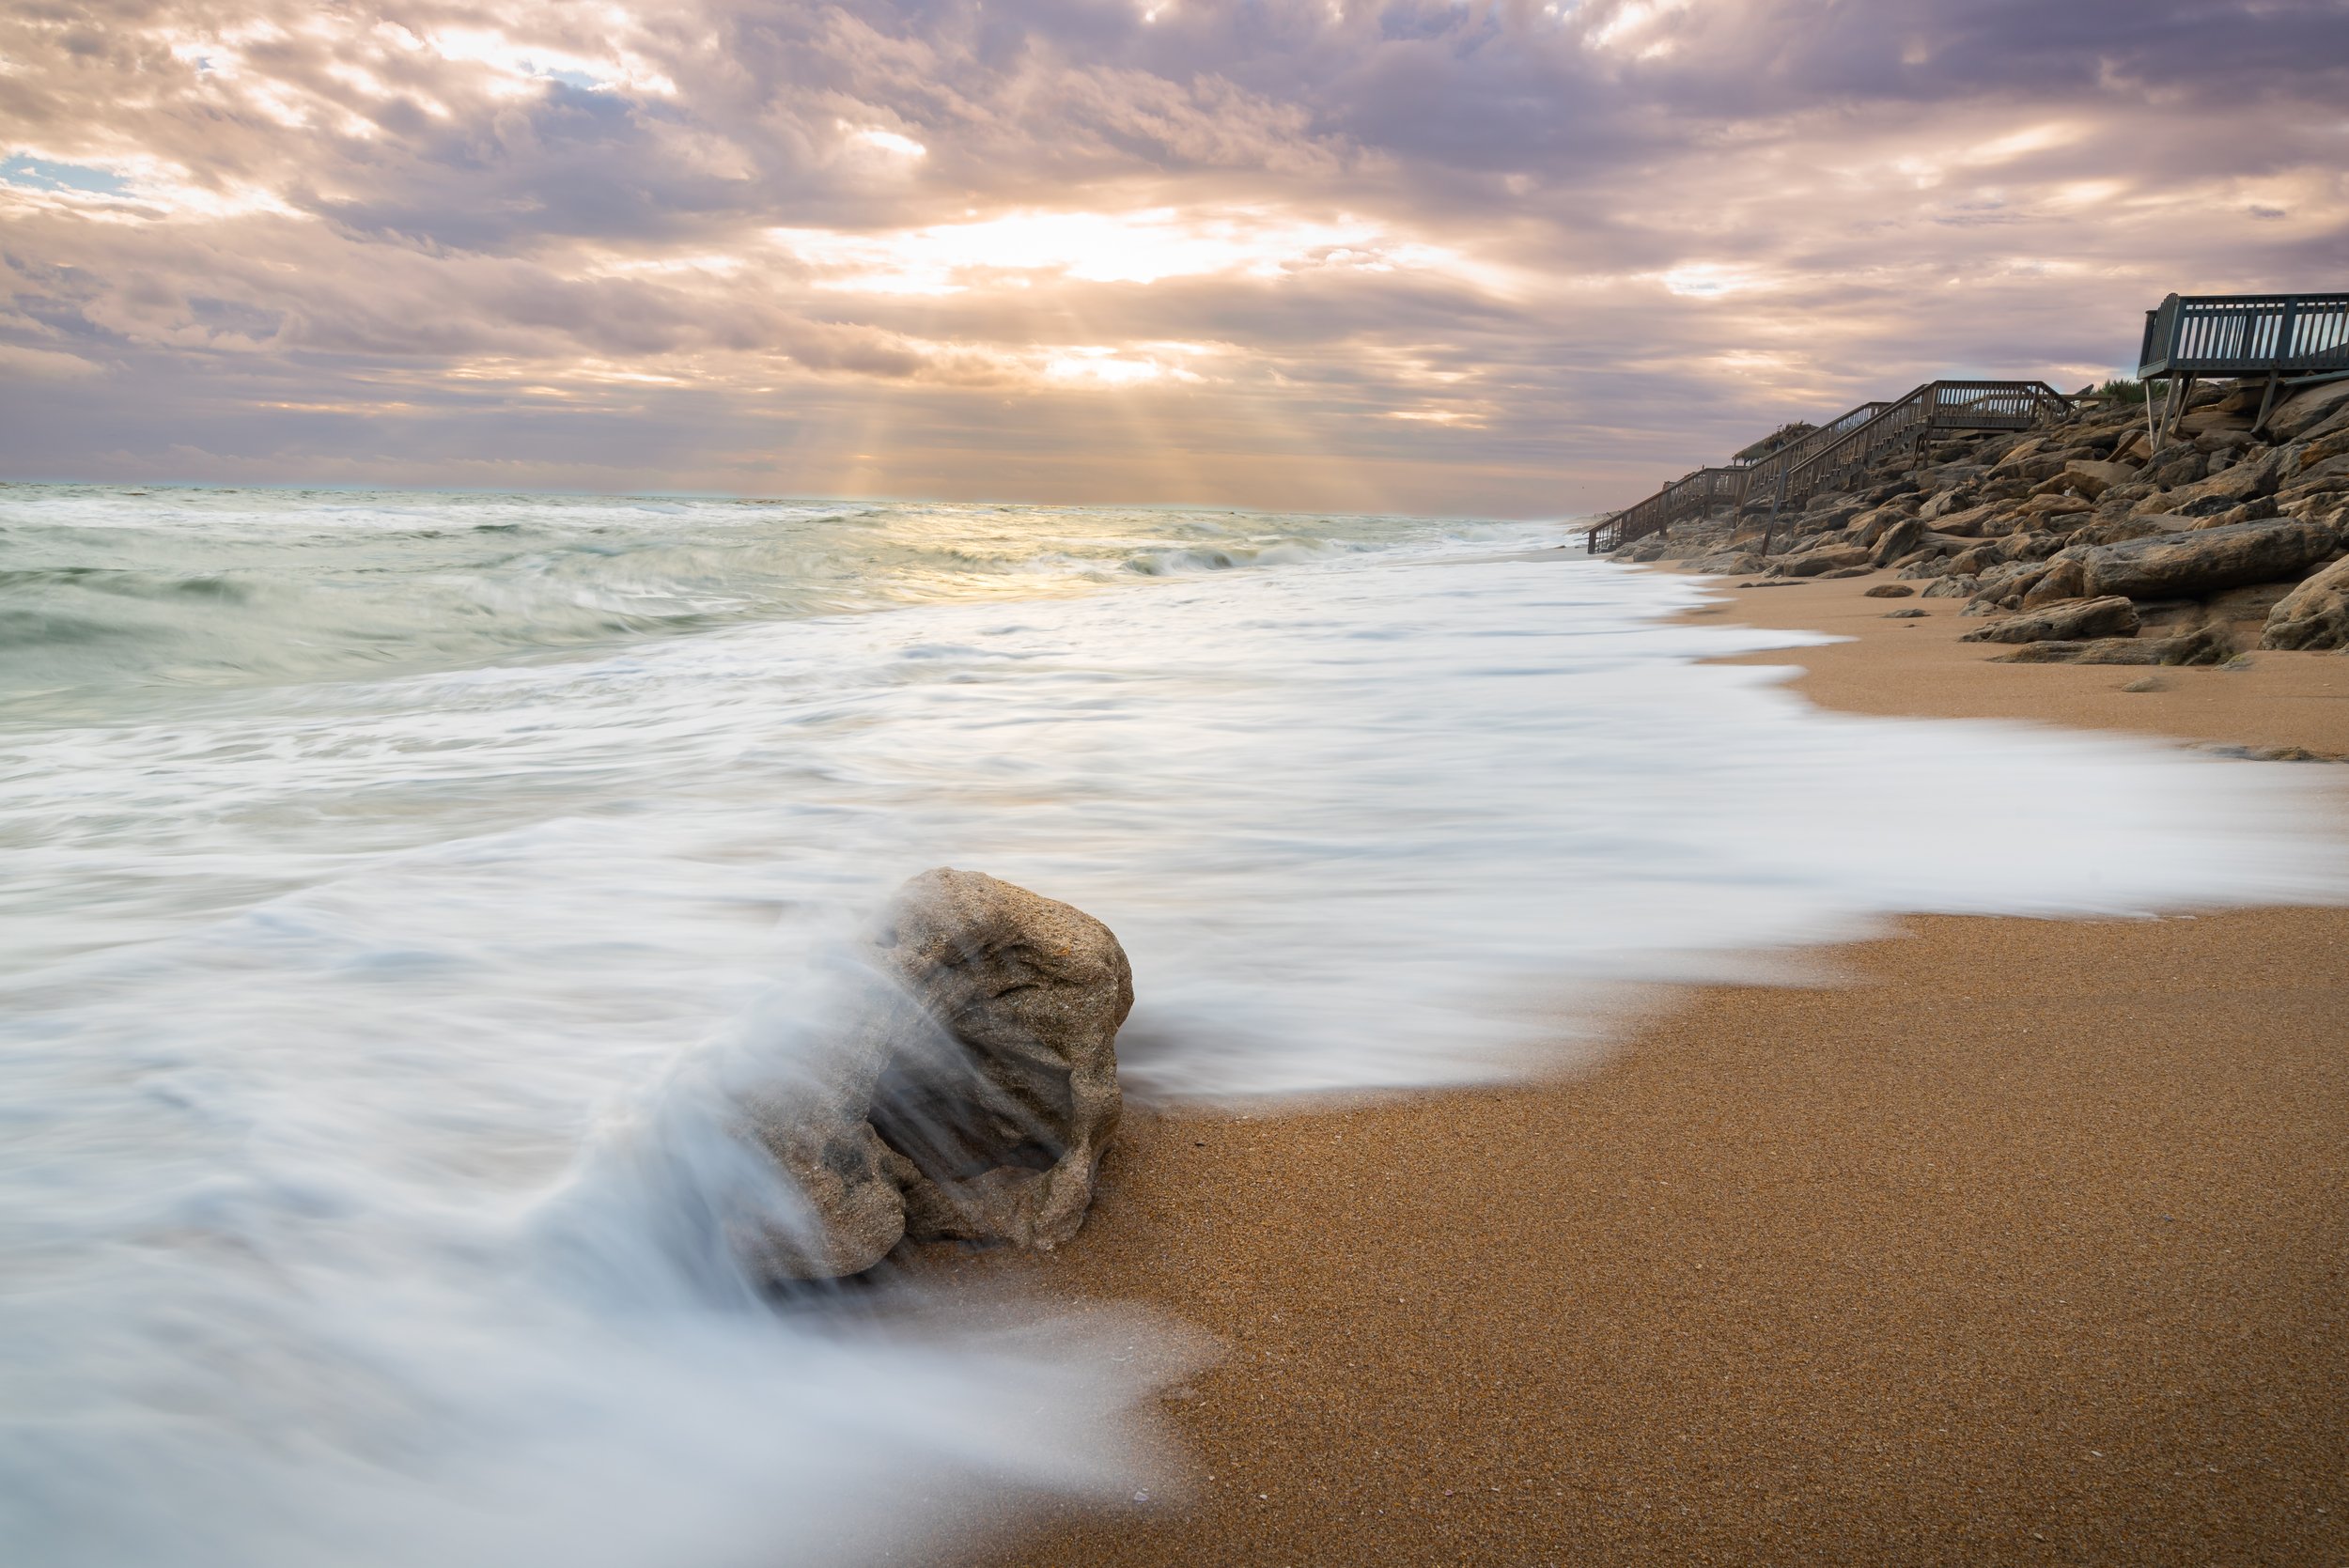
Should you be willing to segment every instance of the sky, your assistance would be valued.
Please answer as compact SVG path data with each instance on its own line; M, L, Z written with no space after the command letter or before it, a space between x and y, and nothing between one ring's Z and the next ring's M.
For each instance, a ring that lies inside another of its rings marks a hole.
M442 0L357 8L310 0L12 0L0 13L0 478L300 483L1200 505L1543 519L1618 505L1796 417L1818 418L1940 376L2044 377L2067 391L2131 368L2144 311L2169 293L2349 289L2349 0L950 0L826 5L789 0Z

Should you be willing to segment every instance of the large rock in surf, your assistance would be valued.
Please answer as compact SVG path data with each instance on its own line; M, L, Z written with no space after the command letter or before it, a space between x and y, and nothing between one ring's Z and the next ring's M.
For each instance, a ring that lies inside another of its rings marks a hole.
M2260 644L2263 648L2289 650L2349 648L2349 558L2343 558L2302 582L2270 610Z
M2090 549L2082 559L2086 593L2098 597L2116 595L2140 599L2198 596L2235 586L2291 578L2331 553L2339 546L2335 532L2320 524L2281 519L2237 523L2181 534L2164 534Z
M786 1278L832 1278L869 1269L903 1238L996 1241L1050 1250L1075 1235L1088 1211L1098 1165L1121 1110L1113 1040L1132 1004L1131 967L1111 930L1081 910L981 874L941 867L909 880L866 936L866 956L884 983L818 1069L754 1098L751 1130L795 1184L809 1212L805 1225L757 1241L757 1262Z
M1078 909L988 876L948 869L928 871L908 882L875 935L880 957L959 1048L943 1053L903 1053L883 1079L874 1115L882 1138L919 1166L923 1179L908 1184L909 1226L916 1239L1001 1240L1049 1250L1075 1235L1089 1206L1098 1164L1121 1111L1113 1041L1134 1001L1130 964L1110 928Z

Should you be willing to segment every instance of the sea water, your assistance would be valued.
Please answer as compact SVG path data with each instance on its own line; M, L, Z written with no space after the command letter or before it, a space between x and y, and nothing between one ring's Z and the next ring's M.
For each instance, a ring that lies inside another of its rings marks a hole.
M2215 761L2153 743L2015 725L1865 719L1819 711L1781 687L1813 637L1674 619L1703 590L1560 549L1561 530L1534 525L1180 510L0 486L0 1557L69 1568L564 1563L565 1568L720 1568L918 1556L974 1494L1125 1496L1152 1474L1138 1398L1203 1349L1172 1326L850 1294L779 1305L743 1278L724 1239L733 1220L792 1200L726 1129L729 1097L824 1036L831 949L902 877L939 863L988 871L1097 914L1132 955L1138 1001L1119 1050L1135 1098L1272 1105L1555 1072L1603 1048L1616 986L1735 973L1740 955L1860 936L1904 910L2076 916L2341 899L2349 887L2331 770ZM1778 648L1784 668L1699 662Z

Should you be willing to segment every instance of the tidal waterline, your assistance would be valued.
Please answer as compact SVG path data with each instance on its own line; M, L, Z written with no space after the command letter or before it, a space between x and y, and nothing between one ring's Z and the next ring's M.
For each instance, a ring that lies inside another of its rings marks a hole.
M1555 552L1538 527L1084 508L908 507L16 487L0 494L0 624L12 640L0 795L0 922L10 1133L0 1172L0 1517L37 1560L60 1562L826 1561L886 1548L962 1486L1121 1489L1143 1464L1103 1424L1171 1357L1153 1337L772 1311L733 1266L710 1215L758 1197L759 1173L726 1135L712 1088L821 1031L824 948L901 877L937 863L984 869L1108 921L1133 956L1139 999L1121 1050L1137 1095L1224 1099L1403 1089L1536 1073L1602 1040L1612 982L1706 978L1752 949L1843 939L1898 911L2061 914L2341 899L2349 864L2321 824L2329 778L2047 730L1831 716L1778 691L1773 672L1696 662L1804 637L1669 622L1692 586Z

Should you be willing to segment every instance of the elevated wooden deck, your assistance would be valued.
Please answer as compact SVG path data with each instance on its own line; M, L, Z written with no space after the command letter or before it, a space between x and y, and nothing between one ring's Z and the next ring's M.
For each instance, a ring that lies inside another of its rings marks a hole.
M2156 450L2171 430L2197 379L2265 377L2267 384L2254 429L2263 426L2279 388L2349 375L2349 293L2168 297L2147 314L2137 375L2141 381L2168 381L2170 390L2158 417L2150 393L2147 400L2149 433Z

